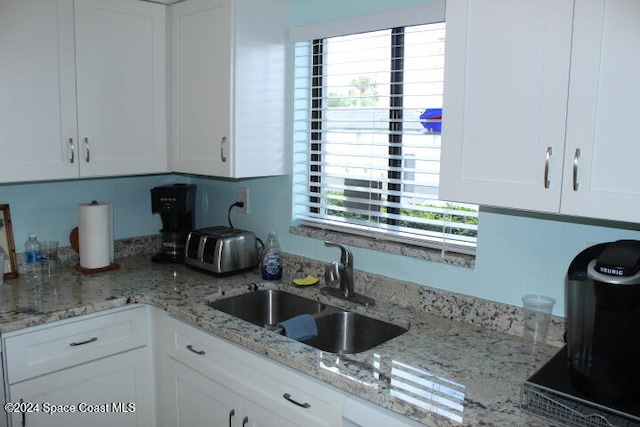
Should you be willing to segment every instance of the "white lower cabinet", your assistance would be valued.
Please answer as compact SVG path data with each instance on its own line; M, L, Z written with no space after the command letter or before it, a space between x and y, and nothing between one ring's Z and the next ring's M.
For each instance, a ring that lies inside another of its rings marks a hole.
M153 426L152 394L146 383L151 379L152 371L148 362L148 353L145 348L132 351L41 376L9 386L10 401L39 405L36 412L13 413L11 417L13 426L39 427L64 427L85 425L93 427L132 426Z
M159 395L163 396L164 404L159 406L159 414L158 425L192 426L225 425L226 420L230 426L235 414L234 408L239 409L240 401L239 396L220 383L170 358L166 358L162 365L159 381Z
M272 411L268 408L262 407L236 393L228 386L234 383L230 378L220 377L213 379L201 372L190 368L168 357L163 365L160 381L164 396L168 399L167 405L160 406L158 426L165 425L186 427L195 426L269 426L295 427L295 425Z
M26 411L19 413L11 413L10 418L13 426L37 427L76 426L106 427L119 426L151 427L155 424L154 413L154 375L151 357L149 310L144 306L131 306L16 331L3 336L3 344L8 387L8 402L24 402Z
M405 417L370 403L366 402L361 399L352 397L346 398L343 413L343 427L372 427L376 426L393 427L416 427L423 426L423 424L413 421Z
M316 427L341 425L344 395L338 391L223 340L168 316L159 316L156 320L158 406L157 427L180 426L249 426L284 427L295 426Z
M10 425L29 427L88 426L95 427L130 426L143 427L351 427L390 426L407 427L419 424L383 408L364 401L173 317L162 310L143 305L133 305L15 331L2 336L7 402L23 402L24 412L9 413Z

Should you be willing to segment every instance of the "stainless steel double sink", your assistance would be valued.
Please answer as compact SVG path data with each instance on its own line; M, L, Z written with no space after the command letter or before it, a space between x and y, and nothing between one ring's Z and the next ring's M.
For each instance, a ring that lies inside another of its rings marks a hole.
M248 322L283 334L282 328L277 327L278 323L303 314L309 314L315 317L318 332L317 336L301 342L321 350L338 354L350 354L362 352L377 346L408 331L408 329L394 324L328 305L302 296L279 290L259 290L206 303L211 307Z

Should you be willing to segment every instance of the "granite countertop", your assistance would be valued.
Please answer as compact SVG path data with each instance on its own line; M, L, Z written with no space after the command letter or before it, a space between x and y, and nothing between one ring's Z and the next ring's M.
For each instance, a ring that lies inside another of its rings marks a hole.
M557 352L559 348L546 345L534 345L531 341L379 300L372 308L354 307L345 302L322 295L318 286L300 288L288 283L262 281L257 271L219 277L192 270L182 265L152 264L149 256L135 256L118 260L122 269L86 276L69 267L61 267L52 278L40 284L31 284L19 279L7 280L0 290L0 332L4 333L36 325L134 303L148 304L167 311L177 317L347 392L431 426L545 426L550 423L522 412L519 406L521 384ZM235 318L206 306L207 301L261 288L278 288L405 326L410 325L408 332L371 350L359 354L340 356L318 350Z

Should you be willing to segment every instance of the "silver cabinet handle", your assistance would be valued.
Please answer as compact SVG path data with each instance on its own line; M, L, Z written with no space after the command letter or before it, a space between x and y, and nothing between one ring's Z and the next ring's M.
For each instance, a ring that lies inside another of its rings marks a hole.
M220 148L220 153L222 163L227 161L227 158L224 153L225 146L227 141L227 137L222 137Z
M76 347L74 346L79 346L91 343L97 341L98 339L97 337L93 337L84 341L78 342L73 342L69 344L71 346Z
M552 154L552 147L547 147L545 156L544 177L544 188L549 190L550 186L549 174L550 164L550 158Z
M242 421L242 426L244 427L248 424L249 420L248 416L245 416Z
M575 151L574 155L573 166L573 191L578 191L579 186L578 179L578 173L579 159L581 155L581 151L578 147Z
M228 426L231 427L232 427L232 420L235 414L235 410L233 409L231 409L229 413L229 419Z
M206 352L202 350L198 350L194 349L192 345L190 344L186 346L187 349L192 352L199 355L203 355L207 353Z
M24 427L26 426L26 411L23 411L21 414L21 426ZM20 398L20 403L23 404L24 402L23 398Z
M310 404L306 402L302 403L292 398L290 394L288 393L284 393L283 396L283 398L292 403L298 406L306 409L307 408L311 407L311 405Z
M90 149L88 137L85 137L84 140L85 145L86 149L86 155L85 160L88 164L90 161Z
M75 149L73 141L73 138L69 138L70 152L70 163L73 164L75 160Z

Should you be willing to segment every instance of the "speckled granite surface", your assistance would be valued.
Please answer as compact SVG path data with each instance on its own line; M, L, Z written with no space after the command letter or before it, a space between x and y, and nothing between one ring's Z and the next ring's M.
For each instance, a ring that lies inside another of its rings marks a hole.
M514 327L503 325L504 319L514 319L516 312L483 320L496 307L487 309L483 303L453 295L447 302L439 292L394 282L394 293L378 290L380 278L359 275L357 289L378 299L376 306L367 309L351 307L347 303L320 295L319 286L299 288L289 284L289 277L281 283L263 283L256 271L224 277L215 277L179 266L152 264L148 255L119 259L121 270L93 275L82 275L69 266L61 267L53 278L40 284L28 283L19 279L7 280L0 290L0 332L4 333L30 326L116 307L135 302L152 305L225 338L341 389L430 426L543 426L549 424L519 410L520 384L557 352L557 346L539 345L497 330ZM265 287L275 287L410 327L409 332L371 350L356 355L340 356L320 351L209 308L205 301ZM290 276L316 267L292 256L288 268ZM458 316L469 317L464 322L450 319ZM384 294L392 295L393 299L385 302ZM412 304L399 305L406 299L412 300Z
M461 254L453 252L443 252L442 250L410 245L411 244L383 240L357 235L352 235L342 231L338 232L319 228L300 225L296 225L289 228L289 233L315 239L339 242L346 245L381 251L387 253L395 254L418 259L430 261L434 261L467 268L472 268L475 264L475 257L470 255Z

